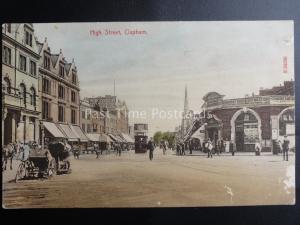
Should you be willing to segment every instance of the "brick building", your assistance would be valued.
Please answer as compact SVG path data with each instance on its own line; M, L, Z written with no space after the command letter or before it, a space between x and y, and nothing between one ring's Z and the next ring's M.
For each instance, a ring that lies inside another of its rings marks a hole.
M79 119L80 115L79 111L80 99L80 91L77 70L74 59L70 62L66 61L61 50L58 54L53 54L48 44L47 39L45 39L43 43L37 42L40 58L39 65L39 91L41 110L42 113L41 118L46 129L46 139L57 138L61 138L62 135L70 141L78 141L81 137L87 141L82 132L79 126ZM77 129L77 133L73 131Z
M211 116L206 122L206 136L213 140L220 138L231 140L235 143L238 151L254 151L254 146L256 142L261 143L263 150L270 151L272 146L272 140L279 139L283 139L283 135L287 135L291 142L291 146L295 146L295 121L294 110L295 100L294 96L289 94L294 93L290 85L294 86L293 82L285 82L282 88L274 87L263 91L261 90L259 95L247 96L243 98L229 99L223 99L225 96L215 92L210 92L203 97L204 103L202 108L206 115L210 114Z

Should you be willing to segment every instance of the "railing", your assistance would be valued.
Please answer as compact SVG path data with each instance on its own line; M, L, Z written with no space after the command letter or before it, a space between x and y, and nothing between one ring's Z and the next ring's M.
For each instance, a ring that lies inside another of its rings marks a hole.
M3 100L3 104L5 104L14 106L19 107L24 107L24 104L22 100L19 96L20 95L5 93L6 92L2 92Z
M295 96L277 95L274 95L270 96L256 96L241 98L233 99L229 99L223 100L223 101L213 105L209 105L208 109L217 108L229 108L238 106L241 107L247 106L249 107L254 106L258 106L279 105L283 105L281 104L288 105L294 105L295 103Z

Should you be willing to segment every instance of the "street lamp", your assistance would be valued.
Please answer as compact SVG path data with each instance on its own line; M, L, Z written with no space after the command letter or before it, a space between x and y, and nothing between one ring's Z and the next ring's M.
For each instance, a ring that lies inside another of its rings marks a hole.
M44 139L45 135L44 128L45 130L44 125L42 122L42 121L40 121L40 124L42 136L42 150L44 150Z

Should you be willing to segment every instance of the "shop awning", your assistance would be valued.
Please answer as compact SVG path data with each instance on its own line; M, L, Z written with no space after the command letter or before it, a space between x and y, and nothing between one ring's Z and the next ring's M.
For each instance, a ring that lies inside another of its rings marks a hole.
M105 142L108 143L113 142L115 141L111 139L109 135L104 134L100 134L100 142Z
M45 128L56 138L66 138L66 137L58 128L55 123L50 122L46 122L44 121L42 122Z
M112 134L108 134L109 136L113 141L114 142L120 142L120 141L116 136Z
M134 141L129 135L122 133L122 137L126 140L126 142L130 143L134 143Z
M78 138L79 138L81 142L87 142L89 141L87 137L79 126L74 125L70 125L71 128L74 134L76 134Z
M68 124L57 124L57 125L60 129L65 135L67 137L68 141L79 141L79 139L75 133L74 135L74 133Z
M89 139L90 141L95 142L99 142L100 140L100 135L96 133L87 133L86 135Z

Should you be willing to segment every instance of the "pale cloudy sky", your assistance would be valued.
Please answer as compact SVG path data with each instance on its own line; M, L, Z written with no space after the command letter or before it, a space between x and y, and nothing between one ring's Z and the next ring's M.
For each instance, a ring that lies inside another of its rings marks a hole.
M185 85L187 85L190 109L198 111L203 103L202 98L208 91L216 91L228 98L242 97L246 94L258 93L260 87L268 88L281 83L285 80L291 80L294 76L294 25L292 21L259 21L239 22L135 22L105 23L76 23L34 24L36 35L41 42L46 36L52 53L58 53L61 48L66 59L70 62L74 57L78 70L82 97L113 94L113 81L116 80L116 94L119 99L125 100L130 110L146 110L146 119L131 119L131 123L138 122L149 123L150 135L157 130L172 131L180 124L180 119L157 119L152 113L153 108L160 110L183 110ZM90 30L99 30L103 31L106 29L123 31L127 29L145 30L148 34L134 36L128 35L90 36ZM283 56L288 57L288 74L283 73Z

